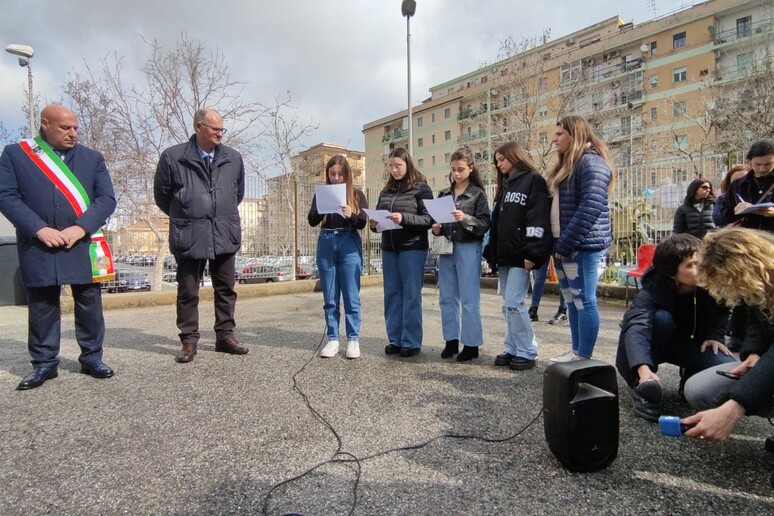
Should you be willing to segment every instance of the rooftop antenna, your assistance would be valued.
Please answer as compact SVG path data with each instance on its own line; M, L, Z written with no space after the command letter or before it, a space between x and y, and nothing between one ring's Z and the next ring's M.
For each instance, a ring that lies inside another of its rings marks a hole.
M651 0L648 2L650 5L650 9L651 9L653 13L653 17L655 18L658 16L656 4L656 0Z

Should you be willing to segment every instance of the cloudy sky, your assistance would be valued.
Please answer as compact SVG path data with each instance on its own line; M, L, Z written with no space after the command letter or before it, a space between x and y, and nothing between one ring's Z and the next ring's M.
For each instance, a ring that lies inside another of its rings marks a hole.
M362 125L406 108L406 23L400 12L401 0L228 0L219 2L198 0L39 0L34 4L18 1L4 1L0 19L1 46L13 43L32 45L36 53L32 61L35 89L51 101L61 97L61 85L68 72L85 70L85 62L96 68L99 59L113 53L124 57L127 69L139 69L148 56L148 46L142 41L155 39L167 48L173 48L183 30L192 39L224 55L234 79L248 83L245 92L254 101L269 103L288 90L302 117L320 127L306 142L308 146L324 141L363 150ZM411 19L412 47L412 95L415 104L429 96L429 88L496 60L500 42L510 35L518 38L536 36L549 27L552 40L615 15L638 24L654 17L654 11L659 16L692 4L683 0L556 0L550 1L482 0L418 0L416 16ZM0 55L0 119L9 129L26 125L21 106L25 101L26 73L9 53Z

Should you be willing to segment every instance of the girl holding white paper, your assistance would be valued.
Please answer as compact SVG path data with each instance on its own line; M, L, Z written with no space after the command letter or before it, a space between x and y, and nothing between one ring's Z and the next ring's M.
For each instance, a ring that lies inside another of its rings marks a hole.
M453 242L453 254L439 255L438 282L440 292L439 303L441 311L443 335L446 343L440 357L449 358L458 354L457 361L467 361L478 357L479 348L483 343L483 333L480 312L480 275L483 238L489 228L490 212L482 181L471 151L467 148L461 148L452 154L450 160L450 186L439 193L439 198L449 196L453 197L455 208L451 213L456 222L432 225L433 235L442 235ZM464 348L459 352L460 341Z
M315 195L308 214L308 221L312 227L322 224L317 247L316 259L324 300L324 310L328 343L321 351L321 357L328 358L335 356L339 351L340 299L344 300L345 324L348 342L346 352L346 358L353 359L360 357L359 336L361 322L360 303L360 279L362 271L362 242L358 231L365 227L367 219L363 209L368 207L364 193L354 187L351 169L345 156L335 155L326 164L326 185L346 184L346 203L341 206L341 214L335 213L319 214Z
M382 252L384 285L384 311L389 344L384 348L387 355L398 354L403 358L417 355L420 351L423 333L422 324L422 301L421 294L426 256L428 249L428 233L432 220L425 207L424 199L433 199L432 192L422 174L415 168L408 152L402 148L397 148L390 153L387 164L390 177L380 195L376 208L390 211L389 220L400 225L400 229L382 230ZM370 220L371 231L376 231L377 221Z

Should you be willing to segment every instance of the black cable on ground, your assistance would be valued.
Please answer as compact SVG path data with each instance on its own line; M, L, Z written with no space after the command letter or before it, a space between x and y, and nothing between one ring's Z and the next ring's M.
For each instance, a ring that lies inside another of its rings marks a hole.
M302 391L297 382L297 377L317 355L326 337L325 332L321 340L310 357L299 370L295 372L292 378L294 391L298 393L311 413L332 433L337 442L337 447L331 458L315 465L295 476L272 486L264 498L262 506L263 515L268 515L269 504L274 491L284 486L301 479L312 473L321 467L330 464L355 464L355 478L353 488L353 501L348 515L353 514L357 506L357 491L359 486L362 470L361 462L383 456L394 452L418 450L436 441L444 438L466 440L478 440L490 443L502 443L516 438L532 426L542 415L544 408L542 407L530 422L512 435L501 438L490 438L472 434L462 434L444 433L431 438L423 443L393 448L362 457L358 457L348 452L341 451L343 444L339 435L329 421L313 407L307 395Z

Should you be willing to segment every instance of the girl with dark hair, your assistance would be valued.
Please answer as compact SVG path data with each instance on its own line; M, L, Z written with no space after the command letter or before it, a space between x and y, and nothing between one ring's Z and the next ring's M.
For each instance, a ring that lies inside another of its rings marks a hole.
M537 345L525 301L529 280L529 271L540 267L548 257L551 249L550 212L551 204L545 180L539 173L526 152L516 142L508 142L497 148L494 155L494 163L497 169L497 187L489 239L484 255L493 271L499 270L500 291L504 300L503 311L506 323L505 352L496 357L495 365L508 366L514 370L524 370L536 367Z
M701 241L696 237L686 234L675 234L660 242L656 249L652 267L642 276L642 289L623 316L616 359L616 366L621 376L631 388L635 411L638 416L650 421L657 421L660 415L663 394L659 377L656 373L661 363L670 363L681 367L681 387L688 378L702 370L734 360L724 343L728 311L720 306L704 289L698 287L698 264Z
M347 337L346 357L352 359L360 357L359 336L361 322L360 305L360 279L362 271L362 242L358 231L365 227L367 218L363 209L368 207L364 193L354 187L351 169L346 157L336 154L326 164L326 184L345 184L347 203L341 206L342 214L319 215L314 196L308 215L308 222L312 227L322 224L317 247L316 259L324 301L324 310L328 343L321 351L321 357L328 358L335 356L339 351L340 299L343 299Z
M452 254L439 256L438 281L443 334L446 344L441 354L441 358L449 358L458 353L457 361L467 361L478 357L479 348L483 342L483 332L480 313L480 276L483 238L489 228L490 213L484 187L472 153L469 148L461 148L452 154L450 160L451 172L450 187L440 192L439 197L452 196L456 208L452 213L455 223L433 224L432 231L434 235L443 235L453 242ZM463 345L463 351L459 352L460 341Z
M398 354L402 357L412 357L420 352L423 334L422 323L422 302L421 294L425 262L428 248L428 230L433 222L422 201L434 198L425 178L414 166L410 155L404 148L396 148L389 154L387 165L390 176L378 199L376 209L390 211L390 221L400 225L400 229L382 231L381 242L384 286L384 311L389 344L384 348L387 355ZM377 221L370 220L371 231L376 231Z
M724 176L720 184L720 193L717 197L713 207L712 218L716 227L724 227L727 223L722 212L725 196L729 190L732 183L746 175L749 169L746 165L738 164L732 167Z
M595 134L588 122L580 116L568 116L558 122L553 140L558 159L548 175L548 186L553 195L551 218L552 227L558 229L558 237L555 243L554 261L560 288L566 303L572 343L571 350L560 356L552 358L551 362L564 362L591 358L599 331L599 316L596 293L599 276L599 266L612 240L609 215L608 196L613 186L613 168L607 147Z
M679 206L675 212L673 226L673 233L687 233L701 239L709 231L716 229L712 217L713 207L715 203L715 197L712 192L712 184L707 180L700 178L694 180L689 184L684 202Z

